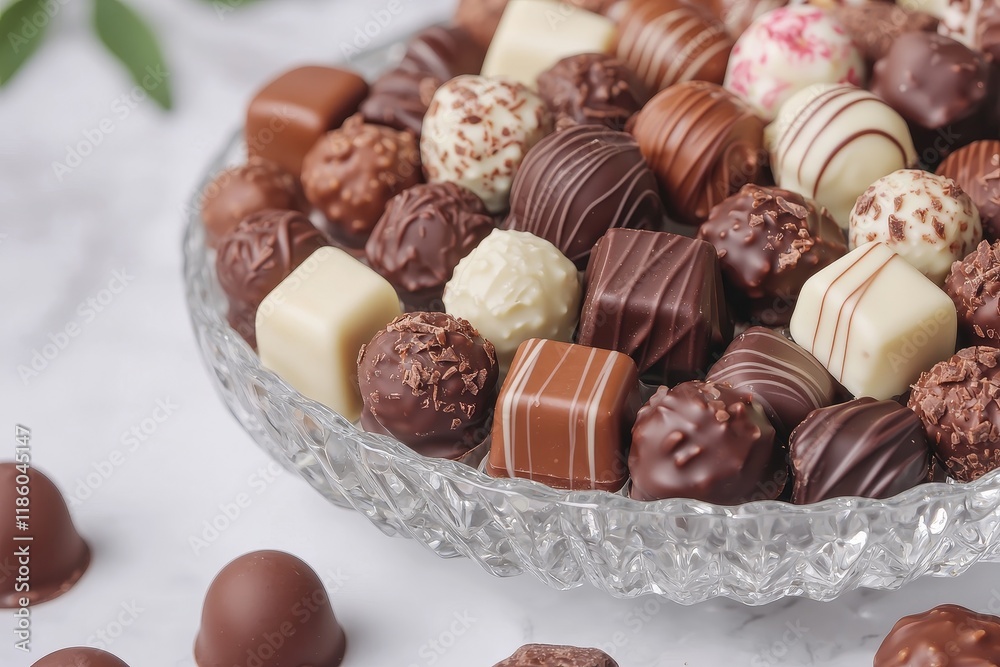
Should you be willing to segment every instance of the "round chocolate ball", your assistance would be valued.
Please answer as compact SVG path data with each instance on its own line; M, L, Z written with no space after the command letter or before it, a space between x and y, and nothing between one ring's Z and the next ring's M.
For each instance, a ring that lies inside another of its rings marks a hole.
M964 343L970 345L982 345L1000 348L1000 242L990 243L984 240L974 252L954 264L945 283L945 290L956 304L960 332Z
M929 611L905 617L898 621L880 646L874 658L874 667L986 667L1000 664L1000 618L986 614L979 614L961 606L948 604L939 606Z
M585 268L595 244L609 229L619 227L659 229L662 225L664 216L655 176L646 163L636 141L628 134L593 125L580 125L565 129L547 137L530 150L514 179L510 213L505 225L510 229L529 232L552 243L581 270Z
M438 308L445 284L450 280L457 264L494 230L495 226L481 199L466 189L453 183L418 184L391 199L366 245L366 254L370 265L393 285L407 309L418 310L431 306Z
M939 20L930 14L889 2L877 2L871 1L860 4L849 4L837 5L831 8L832 13L842 24L867 61L873 63L886 55L897 38L909 32L936 32Z
M557 128L580 124L601 125L614 130L624 130L628 119L640 110L643 104L648 98L644 88L633 71L623 62L610 54L592 53L572 55L561 60L537 77L538 93L547 104L555 119Z
M847 253L844 236L834 219L813 201L788 190L750 184L715 207L698 230L698 237L712 244L717 250L724 278L731 297L731 305L746 318L769 326L784 326L788 324L800 291L806 280Z
M451 459L458 459L485 439L496 398L499 371L495 350L468 322L442 313L410 313L397 318L361 349L358 360L358 375L363 404L361 422L366 431L393 436L424 456Z
M221 240L247 216L268 209L294 210L308 213L310 208L296 178L277 164L262 157L251 157L247 163L227 169L219 174L204 189L201 200L201 215L206 234L206 241L209 247L217 247Z
M750 393L719 383L692 381L670 388L661 386L639 413L632 431L632 446L628 462L632 480L631 498L650 501L668 498L689 498L722 505L735 505L757 500L777 499L788 479L783 449L777 444L775 431Z
M126 663L114 655L99 649L87 647L74 647L59 650L49 654L35 661L31 667L129 667Z
M253 214L241 222L220 244L216 258L216 270L219 282L229 301L228 318L230 324L252 347L257 348L254 322L257 308L269 293L316 250L327 245L328 241L304 214L294 211L271 210Z
M985 238L990 241L1000 240L1000 140L981 140L965 146L950 154L938 168L937 173L953 180L969 195L979 210Z
M214 667L252 663L258 667L288 667L292 665L308 665L312 667L336 667L342 663L346 647L345 634L334 614L327 591L315 571L297 557L278 551L256 551L239 557L225 566L212 582L205 597L200 627L194 647L195 661L199 667ZM273 636L282 637L283 642L274 641Z
M913 388L908 404L921 418L937 457L946 467L951 477L962 482L973 481L1000 466L1000 405L996 399L1000 394L1000 349L980 346L963 349L950 359L938 364L923 374Z
M332 241L359 255L372 230L380 218L388 201L397 194L421 182L420 158L416 139L412 133L383 126L365 123L360 116L353 116L340 128L328 133L312 148L303 161L302 182L306 195L312 204L323 213L328 222L324 230Z

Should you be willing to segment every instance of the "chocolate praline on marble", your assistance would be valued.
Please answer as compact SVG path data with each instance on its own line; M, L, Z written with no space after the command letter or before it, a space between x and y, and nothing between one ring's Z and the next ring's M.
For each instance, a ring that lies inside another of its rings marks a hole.
M581 125L568 128L545 138L530 150L514 178L507 228L531 233L552 243L580 269L585 268L595 244L609 229L622 227L658 229L662 224L664 215L655 177L643 158L638 145L630 135L599 126Z
M865 397L842 404L819 409L810 414L794 431L790 440L790 458L794 483L791 501L796 504L810 504L837 497L888 498L926 482L930 474L931 452L921 421L913 411L892 400L880 401Z
M1000 466L1000 350L992 347L978 346L963 349L950 359L938 364L923 374L914 386L908 405L921 419L938 459L945 465L951 477L962 482L971 482Z
M263 210L273 209L292 210L308 213L310 207L295 177L275 163L260 157L251 157L246 163L227 169L219 174L203 190L201 202L201 215L205 228L207 245L213 248L217 247L222 238L248 216Z
M393 285L408 310L419 310L432 306L439 308L443 290L458 263L495 229L494 219L488 213L481 199L466 189L453 183L418 184L390 200L382 217L374 229L366 245L366 254L370 265Z
M557 129L577 124L602 125L613 130L624 130L628 119L641 109L648 97L644 86L633 72L624 62L609 54L593 53L573 55L563 59L538 77L538 93L546 102L555 119Z
M618 663L606 653L597 649L537 644L529 644L520 648L510 657L496 664L495 667L618 667Z
M358 359L358 375L363 404L361 423L365 430L393 436L419 453L429 457L458 459L485 439L496 398L499 371L495 348L466 321L441 313L410 313L397 318L361 349Z
M945 290L955 303L958 314L959 328L963 343L970 345L980 345L1000 347L1000 242L990 243L984 240L975 250L961 261L954 263L945 284Z
M776 499L783 489L787 477L784 450L777 442L775 431L750 393L720 383L693 381L672 388L660 387L647 404L640 410L632 432L632 447L629 459L629 469L632 479L631 498L648 501L670 498L689 498L722 505L736 505L751 501Z
M825 209L799 194L783 189L749 184L711 210L707 220L699 228L697 237L712 244L717 250L722 270L734 307L749 319L770 326L788 325L802 285L813 275L847 253L847 245L838 224Z
M939 606L929 611L905 617L898 621L880 646L874 658L874 667L989 667L1000 663L1000 618L992 615L977 613L961 606L948 604Z
M126 663L111 653L99 649L87 647L74 647L59 650L45 656L33 663L31 667L129 667Z
M271 210L253 214L244 220L221 241L216 257L216 271L220 285L228 298L228 322L252 347L257 348L254 322L258 306L272 290L316 250L330 244L305 215L299 212Z
M990 241L1000 240L1000 140L981 140L965 146L950 154L938 168L937 173L953 180L968 194L979 210L982 222L985 238Z

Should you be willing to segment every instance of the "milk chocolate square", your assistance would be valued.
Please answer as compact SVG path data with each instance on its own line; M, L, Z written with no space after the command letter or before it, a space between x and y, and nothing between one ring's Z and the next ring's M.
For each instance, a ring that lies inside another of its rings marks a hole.
M284 73L266 85L253 99L248 108L245 132L249 155L267 158L277 163L296 176L300 174L303 157L327 131L338 128L348 117L355 113L368 93L368 86L364 79L351 72L334 68L318 66L304 66Z

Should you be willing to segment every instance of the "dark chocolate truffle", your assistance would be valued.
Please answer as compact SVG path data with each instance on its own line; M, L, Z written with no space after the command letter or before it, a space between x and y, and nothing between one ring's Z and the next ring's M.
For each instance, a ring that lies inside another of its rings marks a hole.
M712 366L707 377L709 381L727 384L738 390L750 392L762 407L780 437L785 438L813 411L833 404L837 401L838 384L823 365L810 354L788 338L773 330L761 327L752 327L737 337L727 349L721 359Z
M327 241L306 216L297 211L261 211L248 217L221 241L216 258L216 269L219 282L229 301L228 322L252 347L256 348L255 315L260 302L283 280L316 250L327 245Z
M985 238L990 241L1000 240L1000 140L984 140L975 142L959 149L953 153L939 166L937 173L953 180L968 194L978 208L981 216Z
M964 343L971 345L982 345L1000 348L1000 241L993 244L983 240L976 250L961 261L954 263L945 284L945 290L955 303L958 314L959 329Z
M776 499L783 489L788 475L783 448L777 444L775 431L750 393L734 389L724 384L695 381L681 384L673 388L661 387L640 411L633 429L629 468L632 477L631 498L649 501L670 498L689 498L722 505L736 505L751 501Z
M954 479L963 482L973 481L1000 466L1000 349L981 346L963 349L949 360L938 364L922 375L914 387L908 404L921 419L937 456Z
M529 232L550 242L581 269L585 268L595 243L611 228L660 228L664 219L655 177L646 164L635 140L627 134L592 125L580 125L550 135L529 150L513 181L510 213L506 224L509 229Z
M909 32L936 32L939 20L928 13L904 7L888 2L874 2L870 1L862 4L839 4L831 8L832 13L841 23L864 57L870 64L886 56L896 39Z
M409 42L399 66L402 70L421 73L435 78L443 82L460 75L480 73L486 53L485 49L479 46L468 31L458 26L432 26L420 32Z
M606 653L597 649L579 648L575 647L535 644L530 644L522 647L510 657L496 664L495 667L618 667L618 663Z
M624 130L627 122L642 106L648 98L644 87L630 68L617 58L608 54L595 53L573 55L561 60L537 77L538 92L548 105L556 121L557 129L577 124L602 125L613 130Z
M239 664L252 664L262 667L336 667L342 663L346 647L345 635L334 614L327 591L317 574L304 562L292 555L277 551L256 551L239 557L224 567L211 584L205 598L200 628L194 647L195 659L199 667L227 667Z
M677 84L659 93L637 114L632 132L664 191L667 210L679 222L696 226L704 221L712 208L747 184L759 182L766 167L767 156L763 146L764 123L747 104L720 86L700 81Z
M360 116L354 116L341 128L329 133L316 144L303 160L302 183L307 197L326 217L328 224L324 230L333 241L359 254L390 198L421 181L420 156L415 136L409 132L401 132L388 127L364 123Z
M363 404L361 422L366 431L391 435L424 456L452 459L459 458L485 439L496 398L499 371L494 346L480 336L478 331L466 321L441 313L412 313L398 317L361 349L358 360L358 375Z
M114 655L100 649L85 647L74 647L59 650L45 656L33 663L31 667L129 667L126 663Z
M0 608L22 608L21 599L27 599L30 606L51 600L67 592L81 577L90 563L90 550L75 528L65 501L59 490L51 480L38 470L22 464L0 462L0 511L8 519L0 522L0 546L3 550L0 561L12 574L4 577L0 583ZM23 581L16 576L17 562L22 549L27 549L30 556L30 590L24 590ZM20 524L15 518L20 518L18 498L30 498L30 511ZM20 540L26 535L32 538L30 542Z
M911 410L894 401L880 401L867 397L814 411L794 430L790 442L790 457L794 482L792 502L798 504L810 504L833 498L851 496L880 499L888 498L926 482L930 474L931 452L921 421Z
M366 252L370 265L392 284L409 310L417 310L431 306L438 307L445 284L450 280L456 265L495 229L494 222L481 199L470 191L456 184L447 182L418 185L407 190L390 200L383 215L366 244Z
M206 231L206 242L209 247L217 247L222 238L232 230L247 216L267 209L293 210L308 213L310 207L295 177L275 163L261 157L251 157L247 163L223 171L203 190L201 202L201 215Z
M796 193L774 187L764 187L750 184L714 208L699 229L697 237L712 244L717 250L724 279L730 292L731 302L743 316L770 326L783 326L788 324L800 291L806 280L847 253L847 247L841 228L825 209Z
M874 659L874 667L989 667L1000 664L1000 617L976 613L964 607L949 604L936 607L930 611L905 617L897 622L878 650Z

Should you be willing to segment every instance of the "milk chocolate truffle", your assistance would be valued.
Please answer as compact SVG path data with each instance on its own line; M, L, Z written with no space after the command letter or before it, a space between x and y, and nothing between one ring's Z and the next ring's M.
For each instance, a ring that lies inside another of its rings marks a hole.
M922 375L914 387L908 404L922 420L938 459L945 465L951 477L962 482L973 481L1000 466L1000 379L1000 349L980 346L963 349L951 358L938 364Z
M723 22L732 37L737 40L757 18L773 10L789 4L789 0L708 0L706 4L712 13Z
M485 439L496 395L499 372L494 346L467 322L442 313L420 312L399 316L361 349L358 360L358 375L363 404L361 423L366 431L390 435L425 456L453 459L459 458Z
M585 268L594 245L611 227L660 228L664 217L656 179L632 136L598 126L582 125L569 128L545 138L529 151L515 177L511 197L511 210L506 223L508 228L532 233L551 242L580 269Z
M794 430L790 442L790 458L794 481L792 502L796 504L810 504L837 497L857 497L885 499L926 482L930 471L931 451L921 422L914 412L894 401L879 401L865 396L847 403L820 409L813 412Z
M644 86L632 70L620 60L612 55L601 53L589 53L570 56L561 60L538 77L537 86L539 95L547 104L555 119L558 128L580 124L601 125L614 130L624 130L627 122L642 106L648 98Z
M306 195L312 204L323 213L328 223L324 230L333 241L352 251L363 251L364 245L390 198L422 181L417 141L412 133L364 122L359 115L350 119L339 129L325 135L304 158L302 173L302 182Z
M838 19L861 52L866 61L873 63L886 55L894 43L901 35L911 32L936 32L938 25L938 19L928 13L904 7L888 2L871 2L855 5L838 5L832 8L833 15Z
M711 210L708 220L699 229L697 237L712 244L718 253L724 279L730 290L731 301L748 319L772 326L787 326L802 286L812 275L848 252L842 231L825 209L821 209L812 201L790 191L749 184Z
M408 309L415 310L434 305L439 307L444 287L458 263L495 229L494 221L479 198L466 189L453 183L418 184L390 200L383 215L366 244L366 254L370 265L391 283Z
M484 49L488 47L493 38L509 0L460 0L454 18L456 24L469 32L479 45ZM619 0L572 0L571 6L597 13L605 13Z
M737 390L749 392L761 406L780 437L787 439L793 430L813 411L835 404L837 397L837 383L825 368L813 356L780 333L763 327L751 327L737 337L726 350L721 359L712 366L707 375L707 381L727 384Z
M275 163L260 157L251 157L246 163L223 171L204 189L201 201L201 215L205 228L207 246L216 248L223 237L249 215L268 209L293 210L308 214L310 208L295 177Z
M420 152L429 182L453 182L466 187L482 199L492 214L507 211L512 180L528 150L553 130L551 116L543 100L521 84L504 80L493 80L478 76L459 76L441 86L436 92L425 119L420 142Z
M0 608L12 609L49 601L67 592L81 577L90 563L90 549L77 532L64 499L59 490L51 480L38 470L22 464L0 462L0 509L8 519L0 523L0 544L4 550L0 562L11 573L0 581ZM20 554L27 554L30 561L30 587L26 589L24 578L17 575ZM30 498L30 513L24 517L17 511L19 498ZM31 541L22 541L25 536L30 536Z
M632 477L631 498L650 501L668 498L689 498L722 505L736 505L751 501L776 499L784 486L776 482L787 478L784 451L777 443L775 431L750 393L719 383L694 381L678 385L674 388L660 387L647 404L640 410L633 429L629 468Z
M422 73L433 77L443 82L460 75L469 74L478 74L481 69L486 53L485 49L479 46L468 31L458 26L433 26L420 31L408 44L399 66L402 70Z
M715 84L696 81L679 84L658 93L636 116L632 132L665 193L668 212L679 222L692 225L700 224L707 218L711 208L739 190L745 184L759 182L767 162L763 147L764 123L749 107L732 94Z
M722 23L701 6L679 0L627 0L620 20L616 52L619 58L631 67L642 79L651 92L659 91L681 82L698 80L721 84L725 76L727 61L734 44Z
M979 210L986 240L993 241L1000 239L1000 140L984 140L975 142L950 154L938 168L937 173L953 180L969 195Z
M977 613L958 605L941 605L927 612L908 616L898 621L880 646L874 659L874 667L935 667L946 665L957 667L989 667L1000 663L1000 617Z
M975 251L953 266L945 284L945 290L953 300L957 309L961 341L969 345L982 345L1000 348L1000 242L990 243L984 240Z
M308 665L312 667L336 667L342 663L346 647L345 635L334 614L327 591L317 574L304 562L292 555L277 551L257 551L243 555L226 565L213 581L205 597L200 628L194 647L195 659L199 667L228 667L252 662L261 667L289 667L295 665Z
M305 215L299 212L270 210L252 214L221 240L216 257L216 270L220 285L229 299L228 322L252 347L256 348L254 320L258 306L271 291L318 248L326 246L328 242Z
M129 667L126 663L114 655L99 649L87 647L74 647L59 650L45 656L33 663L31 667Z
M618 667L618 663L608 655L602 651L595 649L535 644L530 644L522 647L510 657L496 664L495 667Z

